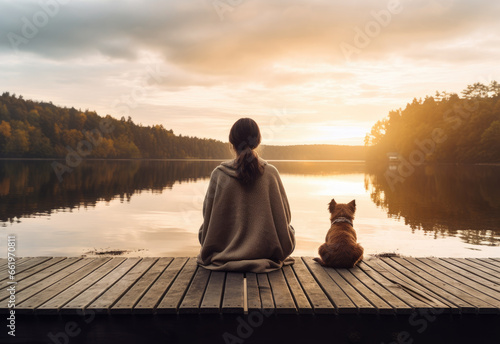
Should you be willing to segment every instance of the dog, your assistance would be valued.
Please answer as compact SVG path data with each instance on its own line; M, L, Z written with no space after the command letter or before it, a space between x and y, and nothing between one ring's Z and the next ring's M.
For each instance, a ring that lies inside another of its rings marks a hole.
M331 226L326 236L325 243L319 247L318 252L321 258L314 258L320 265L335 268L352 268L362 260L364 249L357 241L357 236L352 223L356 208L355 199L346 204L337 204L333 198L328 206L331 216L330 215Z

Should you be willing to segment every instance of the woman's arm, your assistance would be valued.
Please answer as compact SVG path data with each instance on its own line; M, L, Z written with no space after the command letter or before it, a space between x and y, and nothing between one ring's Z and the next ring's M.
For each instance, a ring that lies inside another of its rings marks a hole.
M216 173L215 169L211 174L209 185L204 200L202 213L203 215L203 222L199 230L198 238L201 245L203 246L203 243L206 236L206 230L208 227L212 210L216 187L217 189Z

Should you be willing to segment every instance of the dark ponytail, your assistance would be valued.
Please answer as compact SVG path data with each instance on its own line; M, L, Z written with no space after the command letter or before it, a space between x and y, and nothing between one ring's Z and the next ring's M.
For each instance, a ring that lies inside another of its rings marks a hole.
M237 155L236 162L236 168L239 180L244 184L252 184L263 172L263 168L259 163L257 153L253 150L257 148L261 141L260 129L255 121L249 118L241 118L233 124L229 136L229 140L233 147Z

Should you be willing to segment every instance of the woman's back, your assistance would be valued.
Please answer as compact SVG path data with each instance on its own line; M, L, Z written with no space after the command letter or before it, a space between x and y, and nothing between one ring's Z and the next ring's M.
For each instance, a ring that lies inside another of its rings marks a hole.
M209 187L204 203L203 211L204 221L200 229L199 239L202 247L198 256L198 263L208 269L214 270L267 272L281 268L283 264L293 264L293 259L288 256L292 253L295 246L294 230L290 224L291 219L288 201L278 172L275 167L258 158L259 164L262 168L262 174L251 184L242 183L238 176L237 159L221 163L212 173Z

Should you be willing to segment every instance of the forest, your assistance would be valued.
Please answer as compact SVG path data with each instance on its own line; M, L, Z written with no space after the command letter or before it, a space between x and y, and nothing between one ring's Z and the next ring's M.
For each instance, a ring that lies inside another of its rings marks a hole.
M403 109L391 111L386 118L379 120L365 137L365 145L368 146L367 161L387 161L389 153L416 166L426 162L463 163L500 163L500 83L493 81L488 85L477 83L468 86L461 92L461 96L455 93L436 92L435 96L428 96L423 99L415 99Z
M230 159L232 154L228 143L216 140L178 135L160 125L146 126L134 123L131 117L116 119L109 115L102 117L92 111L81 111L74 108L59 107L49 102L39 102L25 99L5 91L0 97L0 158L66 158L71 155L88 158L132 158L155 159L184 158ZM314 145L294 146L262 146L258 150L264 159L282 159L363 160L365 156L365 146Z

